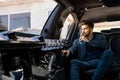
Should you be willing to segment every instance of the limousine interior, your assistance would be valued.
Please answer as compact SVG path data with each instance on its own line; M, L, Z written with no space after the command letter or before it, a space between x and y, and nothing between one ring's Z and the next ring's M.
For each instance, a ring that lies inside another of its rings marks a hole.
M69 73L70 63L71 59L75 58L75 56L65 57L65 56L61 54L61 50L66 49L67 49L71 46L73 41L78 37L79 30L78 29L78 25L80 21L85 20L90 20L94 22L95 24L95 28L94 33L99 34L104 34L106 38L109 43L109 49L113 50L114 56L114 60L113 64L110 69L105 75L103 79L101 80L120 80L120 0L56 0L54 1L58 3L57 5L51 13L51 14L45 24L40 34L38 35L31 34L22 32L15 32L3 31L0 33L3 39L0 42L0 46L1 60L0 65L1 63L1 78L4 80L5 76L9 78L8 80L60 80L69 80L70 78ZM83 75L84 80L90 80L91 75L94 73L94 69L87 71L85 75ZM12 79L11 79L10 74L11 74L16 78ZM13 75L14 73L18 75Z

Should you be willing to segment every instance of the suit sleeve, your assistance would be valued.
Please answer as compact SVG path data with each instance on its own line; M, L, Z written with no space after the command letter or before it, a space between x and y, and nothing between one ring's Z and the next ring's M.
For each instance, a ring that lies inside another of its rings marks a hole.
M67 50L71 51L69 52L73 54L76 50L77 52L77 49L79 41L77 38L76 41L75 39L71 47Z

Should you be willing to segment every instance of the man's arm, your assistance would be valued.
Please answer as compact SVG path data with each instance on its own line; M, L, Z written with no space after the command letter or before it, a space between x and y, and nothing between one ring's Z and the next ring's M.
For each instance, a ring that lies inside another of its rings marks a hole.
M71 53L74 54L75 51L77 50L77 46L79 42L80 41L76 39L73 43L71 47L67 50L62 50L62 53L67 56Z
M74 54L75 50L76 52L78 47L79 41L79 39L78 39L74 40L74 41L72 45L68 50L70 51L70 53Z

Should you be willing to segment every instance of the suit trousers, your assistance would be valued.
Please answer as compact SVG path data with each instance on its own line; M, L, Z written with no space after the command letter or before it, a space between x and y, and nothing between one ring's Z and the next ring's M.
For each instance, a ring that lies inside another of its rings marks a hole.
M111 50L105 50L102 55L101 59L94 59L90 61L82 61L78 59L75 59L71 60L70 77L71 80L81 80L81 72L83 72L92 68L96 69L95 70L95 71L92 77L92 80L101 80L104 75L110 67L112 65L113 59L113 54Z

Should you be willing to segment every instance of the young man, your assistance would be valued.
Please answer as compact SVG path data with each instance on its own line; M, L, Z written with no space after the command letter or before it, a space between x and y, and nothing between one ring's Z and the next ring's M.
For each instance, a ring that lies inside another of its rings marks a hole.
M81 31L80 37L74 41L72 46L67 50L62 50L63 54L66 54L67 57L69 54L77 54L78 56L78 58L77 59L73 59L71 62L70 75L70 79L73 80L80 80L81 76L81 73L80 72L84 70L85 71L89 69L94 68L96 69L93 76L92 75L92 80L101 80L105 72L108 70L112 63L113 58L113 54L112 53L108 48L108 42L106 40L104 35L100 34L93 34L93 31L94 25L91 21L83 20L80 24L81 28L80 33Z

